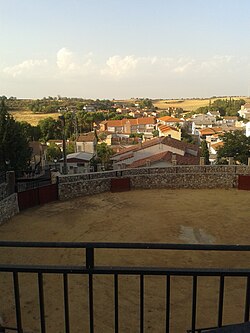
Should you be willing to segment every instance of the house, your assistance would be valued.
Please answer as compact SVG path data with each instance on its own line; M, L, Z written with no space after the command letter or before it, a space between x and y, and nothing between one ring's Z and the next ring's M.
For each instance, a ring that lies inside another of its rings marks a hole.
M85 105L83 108L84 111L89 112L96 112L96 107L93 105Z
M197 134L197 129L201 129L215 126L216 124L216 117L205 114L198 114L200 115L195 115L190 119L192 122L192 134Z
M246 104L241 106L241 110L238 111L239 116L245 119L246 119L250 120L250 103L246 103Z
M84 134L80 134L77 139L76 142L76 152L84 152L94 154L96 151L97 139L97 135L95 131Z
M159 138L155 138L133 146L128 148L123 149L119 152L112 156L111 160L113 161L113 168L115 169L134 168L148 166L169 166L173 164L195 165L199 163L199 148L198 146L181 141L168 137L161 137Z
M209 128L198 129L197 132L199 136L200 140L204 140L208 141L208 138L215 135L216 134L223 134L223 129L220 127L207 127Z
M125 146L132 145L139 142L139 138L137 137L133 137L132 139L129 134L117 133L109 133L106 138L105 141L106 144L110 146L119 145Z
M225 123L228 127L232 127L236 126L236 125L238 121L238 117L236 116L224 116L222 121L224 125Z
M166 136L171 137L178 140L181 140L181 129L172 126L162 125L158 125L159 136Z
M248 137L250 137L250 122L249 122L247 123L246 124L246 130L245 135Z
M43 170L44 170L46 163L46 156L47 146L46 144L42 144L38 141L30 141L29 144L29 146L31 150L31 154L30 165L32 169L35 173L39 173Z
M100 124L100 130L103 131L107 131L113 133L126 133L128 134L137 133L152 132L155 128L155 118L153 117L142 117L144 118L130 119L125 118L121 120L114 120L102 121Z
M209 153L209 160L211 164L214 164L216 162L217 158L217 150L223 146L225 144L221 141L219 141L215 143L211 143L208 147Z
M208 116L219 117L221 116L219 111L209 111L206 113Z
M82 152L75 152L77 153L68 154L66 157L68 174L72 174L90 172L91 170L91 160L96 156L92 153ZM64 162L63 158L59 160L60 172L63 173L63 168Z
M157 119L157 128L159 125L163 125L175 127L182 127L184 124L184 120L177 118L169 116L163 116L165 117L161 117Z

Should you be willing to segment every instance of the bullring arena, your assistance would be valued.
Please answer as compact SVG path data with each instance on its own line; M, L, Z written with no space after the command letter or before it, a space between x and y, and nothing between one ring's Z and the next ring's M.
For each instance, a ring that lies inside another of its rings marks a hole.
M133 242L196 244L249 244L250 235L249 226L249 214L250 192L232 189L161 189L139 190L117 193L109 192L62 201L54 202L41 206L28 209L15 216L0 227L1 240L26 241L67 242ZM95 265L179 267L192 268L196 267L249 268L250 256L248 252L231 253L176 251L157 251L107 250L97 249L95 255ZM30 249L0 248L1 263L30 264L85 265L84 251L80 249ZM145 276L144 281L145 296L144 301L144 332L156 333L165 331L166 293L166 278L162 276ZM124 275L119 277L119 332L139 333L139 276ZM185 332L191 328L192 282L191 277L171 277L171 296L170 331L177 333ZM114 318L113 311L114 303L113 276L97 275L93 280L95 322L94 327L97 333L114 332ZM62 277L58 274L44 274L44 296L46 332L57 333L64 332L63 286ZM71 332L90 332L88 321L88 283L87 276L79 275L71 275L68 282L69 294L69 312ZM35 274L19 273L19 279L23 327L25 333L40 332L37 278ZM199 277L197 299L197 327L215 326L217 319L219 290L217 277ZM223 319L224 324L243 322L244 316L246 278L229 278L225 279L225 289ZM2 273L0 277L0 309L4 325L12 327L16 326L14 313L15 309L11 273Z

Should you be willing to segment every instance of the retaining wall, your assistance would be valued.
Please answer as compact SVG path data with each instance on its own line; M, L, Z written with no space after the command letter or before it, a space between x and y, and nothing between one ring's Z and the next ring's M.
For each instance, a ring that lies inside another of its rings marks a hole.
M238 186L238 175L250 175L250 166L198 166L174 166L162 168L146 168L130 169L102 172L86 174L68 175L60 176L58 185L59 199L63 200L80 196L95 194L110 191L111 183L112 178L130 177L131 189L168 188L191 188L195 189L200 188L233 188Z
M1 224L9 219L13 216L19 213L19 208L18 204L17 193L14 193L0 201L0 224Z
M8 190L8 186L7 183L1 183L0 186L0 201L7 197L8 193L7 194Z

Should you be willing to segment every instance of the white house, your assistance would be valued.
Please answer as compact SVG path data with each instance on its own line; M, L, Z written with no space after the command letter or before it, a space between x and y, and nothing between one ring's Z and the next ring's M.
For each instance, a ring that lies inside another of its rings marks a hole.
M246 103L246 104L241 106L241 110L238 111L239 116L243 118L248 119L250 120L250 103Z
M76 151L79 152L84 152L94 154L96 151L97 140L97 136L95 132L90 132L88 133L79 135L76 141Z
M246 123L246 136L249 137L250 137L250 122Z
M66 157L68 174L74 174L81 173L90 172L91 168L91 160L96 156L92 153L81 152L77 152L77 153L68 154ZM59 162L60 168L60 172L63 173L63 157Z

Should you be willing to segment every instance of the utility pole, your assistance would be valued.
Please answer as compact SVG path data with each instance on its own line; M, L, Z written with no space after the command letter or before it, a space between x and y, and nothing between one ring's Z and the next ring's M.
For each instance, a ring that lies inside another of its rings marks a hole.
M64 115L60 115L62 116L59 116L59 118L61 121L63 129L63 170L62 168L63 174L68 174L67 162L66 151L66 140L65 123L65 119Z

